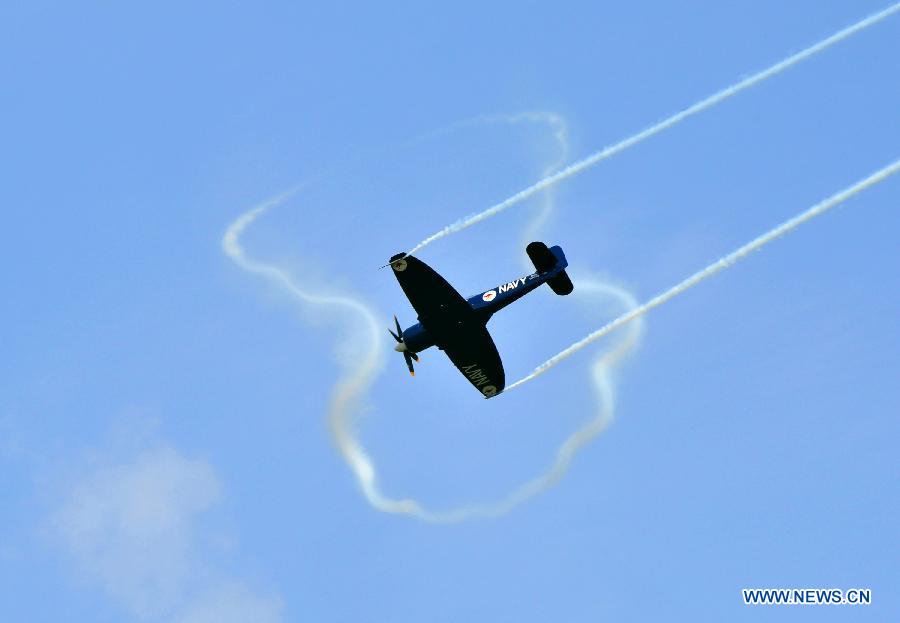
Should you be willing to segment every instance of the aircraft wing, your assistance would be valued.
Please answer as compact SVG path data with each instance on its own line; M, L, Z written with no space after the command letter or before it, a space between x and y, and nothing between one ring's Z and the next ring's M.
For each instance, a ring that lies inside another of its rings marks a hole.
M460 327L448 342L439 345L445 352L453 363L475 388L488 398L503 392L505 385L505 374L500 356L492 339L485 326L479 323Z
M421 322L425 324L431 319L438 319L451 314L464 315L472 311L471 306L445 279L425 263L410 255L399 254L392 258L390 265L402 289L417 313Z

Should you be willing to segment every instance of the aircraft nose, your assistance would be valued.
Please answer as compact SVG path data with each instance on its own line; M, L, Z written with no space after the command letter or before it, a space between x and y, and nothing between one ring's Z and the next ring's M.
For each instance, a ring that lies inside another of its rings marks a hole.
M407 350L406 344L404 342L400 342L395 345L394 350L397 352L403 352Z

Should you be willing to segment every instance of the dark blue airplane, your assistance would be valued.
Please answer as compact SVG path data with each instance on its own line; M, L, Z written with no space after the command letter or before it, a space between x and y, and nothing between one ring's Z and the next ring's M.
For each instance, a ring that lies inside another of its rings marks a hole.
M525 249L535 267L536 272L465 299L442 277L427 265L413 256L402 253L392 256L389 263L401 287L418 315L419 322L403 331L395 315L396 333L389 331L397 342L395 350L403 354L410 373L414 375L413 360L418 361L417 353L435 345L444 351L456 367L486 399L502 393L505 386L505 376L501 358L485 325L493 314L545 283L558 295L569 295L573 290L573 285L565 270L568 264L562 249L558 246L549 248L542 242L531 242Z

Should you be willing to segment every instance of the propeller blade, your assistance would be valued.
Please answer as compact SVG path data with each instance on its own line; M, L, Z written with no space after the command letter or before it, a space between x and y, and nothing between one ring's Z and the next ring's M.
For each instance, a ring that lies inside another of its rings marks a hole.
M415 376L413 361L419 362L419 358L416 354L408 351L405 346L395 349L402 352L411 376ZM400 323L395 314L394 319L397 333L395 333L390 329L388 329L389 332L399 344L404 344L403 333Z

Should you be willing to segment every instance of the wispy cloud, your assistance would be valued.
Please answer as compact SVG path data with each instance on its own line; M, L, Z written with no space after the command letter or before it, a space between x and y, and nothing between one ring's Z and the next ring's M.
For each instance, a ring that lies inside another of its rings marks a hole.
M52 536L61 545L82 579L96 586L133 616L141 620L195 623L209 621L228 622L233 621L276 622L281 620L282 601L276 596L258 594L244 582L217 572L210 563L212 553L206 540L199 537L200 521L222 498L222 485L212 466L205 460L187 457L168 445L157 444L142 449L128 459L94 466L79 475L64 491L62 501L50 520Z
M282 620L282 608L279 600L260 596L251 592L244 583L224 581L220 583L194 601L174 619L176 623L275 623Z

